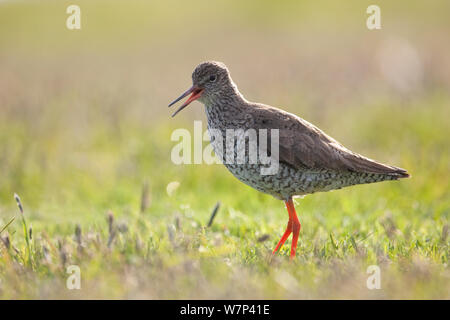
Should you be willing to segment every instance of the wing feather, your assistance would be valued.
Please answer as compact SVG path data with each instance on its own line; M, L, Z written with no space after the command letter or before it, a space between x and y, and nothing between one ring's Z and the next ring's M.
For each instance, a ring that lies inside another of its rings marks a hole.
M350 171L364 173L372 173L394 175L401 177L408 177L406 170L397 167L386 165L351 151L334 139L312 124L301 118L295 115L276 108L260 104L254 104L251 113L251 117L253 121L252 127L256 129L279 129L279 142L280 148L279 153L280 161L285 163L297 169L305 168L312 169L325 169L339 171Z

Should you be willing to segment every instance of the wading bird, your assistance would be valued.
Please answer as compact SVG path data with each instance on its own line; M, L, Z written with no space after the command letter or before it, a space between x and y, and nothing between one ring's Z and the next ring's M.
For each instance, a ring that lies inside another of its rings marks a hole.
M172 117L195 100L202 102L205 106L209 130L219 130L225 137L227 129L240 130L268 130L268 138L273 129L278 129L278 148L279 166L276 174L262 175L260 168L266 165L260 162L250 163L247 155L245 163L224 163L228 170L241 181L260 191L271 195L285 202L289 217L287 228L273 251L274 255L292 233L293 234L290 257L294 259L301 225L295 210L292 198L318 192L328 191L354 185L406 178L410 176L404 169L383 164L351 151L312 124L295 115L267 105L247 101L239 91L232 79L227 68L223 63L211 61L198 64L192 75L193 86L171 103L169 107L190 94L190 96L172 116ZM211 142L216 153L223 153L223 142L213 138ZM230 146L236 156L240 144L235 143ZM257 143L262 143L260 138Z

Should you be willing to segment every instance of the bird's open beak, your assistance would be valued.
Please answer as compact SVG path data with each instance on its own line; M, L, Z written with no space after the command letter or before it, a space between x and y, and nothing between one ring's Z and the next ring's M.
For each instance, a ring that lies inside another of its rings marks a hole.
M202 95L203 91L204 90L195 86L193 86L185 92L179 97L169 104L169 108L170 107L177 102L185 97L191 93L192 93L190 97L184 102L176 112L172 114L172 118L173 117L179 112L187 106L193 101L197 99Z

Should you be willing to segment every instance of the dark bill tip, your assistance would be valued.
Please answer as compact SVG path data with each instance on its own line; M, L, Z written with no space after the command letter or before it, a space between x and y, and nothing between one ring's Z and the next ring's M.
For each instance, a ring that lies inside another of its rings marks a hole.
M170 107L185 97L189 94L194 91L195 87L193 86L186 91L180 96L169 104L168 107Z

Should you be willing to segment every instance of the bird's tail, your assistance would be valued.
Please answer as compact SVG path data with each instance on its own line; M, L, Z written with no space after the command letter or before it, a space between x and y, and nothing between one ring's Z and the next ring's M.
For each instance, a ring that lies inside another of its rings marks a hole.
M385 173L388 175L395 177L396 179L409 178L410 176L410 175L405 169L397 167L393 167L392 165L392 172Z
M410 175L405 169L397 167L384 164L379 162L357 154L353 154L352 161L352 166L351 171L356 171L362 173L367 173L376 174L380 176L385 176L387 180L397 180L403 178L409 178Z

